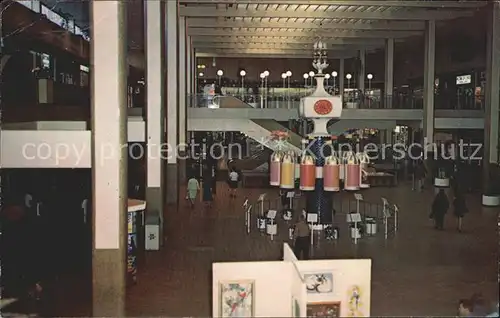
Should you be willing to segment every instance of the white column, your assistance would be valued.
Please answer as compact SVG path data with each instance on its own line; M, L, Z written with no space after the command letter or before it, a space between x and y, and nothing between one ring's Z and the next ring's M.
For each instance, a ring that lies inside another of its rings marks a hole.
M358 88L363 92L365 91L366 71L366 53L364 49L360 50L359 51L360 67L358 77Z
M339 62L339 63L338 82L340 95L343 96L345 87L345 59L343 58L341 58Z
M177 176L178 172L176 150L179 143L178 132L178 106L178 82L179 84L178 72L178 1L175 0L165 1L165 7L166 11L165 15L166 27L166 46L167 68L166 89L167 103L167 142L170 149L167 161L167 182L169 189L166 200L167 204L176 204L178 195L178 180Z
M492 176L491 170L492 166L498 162L499 117L500 91L500 3L496 1L490 4L491 8L489 11L487 37L486 79L485 102L485 107L484 142L483 175L484 183L483 190L486 191L489 186Z
M191 107L191 102L190 100L193 93L192 76L192 49L191 37L188 36L186 42L186 74L187 90L188 98L187 107Z
M162 2L158 1L145 1L145 46L146 68L146 137L148 150L146 180L146 198L148 211L159 214L161 220L163 221L163 205L165 192L164 181L164 160L161 159L160 150L165 141L164 126L165 118L163 93L165 85L164 82L164 65L163 61L164 49L164 33L162 29Z
M186 53L186 41L187 43L186 34L186 19L182 15L179 19L179 30L178 57L178 76L179 82L178 80L179 113L179 120L178 124L179 144L180 147L184 146L186 142L186 101L187 93L186 72L187 74L186 65L187 58ZM186 149L180 149L183 151Z
M423 121L423 136L429 143L433 143L434 139L434 95L435 73L435 34L436 28L435 21L426 21L425 33L424 66L424 74L423 101L424 105L423 114L424 112Z
M394 76L394 38L390 38L386 39L385 54L385 80L384 91L385 89L384 96L393 96L393 90L394 84L393 80Z
M91 53L92 99L91 124L92 164L93 228L92 282L93 316L125 316L126 263L127 237L126 233L127 211L127 150L125 146L127 142L127 89L126 38L126 3L122 1L91 1L91 23L92 37Z

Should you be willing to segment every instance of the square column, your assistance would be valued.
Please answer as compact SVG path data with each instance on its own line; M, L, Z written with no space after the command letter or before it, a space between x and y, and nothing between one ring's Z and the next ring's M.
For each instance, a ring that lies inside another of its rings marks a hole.
M187 67L187 51L186 18L182 16L177 19L179 19L178 56L179 63L178 64L178 101L179 108L178 117L178 156L177 160L178 166L178 182L183 185L186 181L186 155L187 145L186 141L187 129L187 91L187 83L186 79Z
M394 81L393 83L394 73L394 38L390 38L386 39L385 52L385 78L384 89L385 103L384 108L392 108L393 93Z
M359 51L360 67L358 71L359 71L358 76L358 87L364 94L365 89L366 71L365 63L366 61L366 53L364 49L360 50Z
M187 93L187 103L186 107L188 108L191 107L191 96L193 92L192 78L192 48L191 37L187 36L186 43L186 71Z
M428 143L434 143L434 96L435 74L435 32L436 30L435 21L426 21L425 34L424 64L424 66L423 107L423 136Z
M167 204L176 204L178 200L178 179L177 152L179 142L178 133L178 108L179 104L178 93L178 82L179 84L178 72L178 1L177 0L165 1L166 40L167 72L166 94L167 98L166 102L167 110L167 142L169 149L167 161L167 178L168 190L166 194L166 200Z
M339 92L341 96L343 96L345 87L345 59L343 58L341 58L339 62L338 82L339 88Z
M92 32L91 59L92 70L91 93L91 117L92 173L93 219L92 292L93 316L125 316L126 265L127 237L126 227L127 221L127 164L128 160L127 141L127 98L126 3L122 1L91 1L91 28Z
M486 79L485 98L486 110L485 108L484 139L483 172L483 191L487 191L492 178L492 168L498 162L499 116L500 92L500 3L496 1L492 3L488 9L489 17L487 35Z
M165 174L164 161L162 158L162 146L165 142L164 125L164 73L158 70L164 70L163 56L164 52L164 38L162 14L162 2L158 1L145 1L145 46L146 68L146 138L148 151L146 161L146 191L147 211L149 215L160 216L161 224L163 224L164 200L166 191L165 186ZM163 243L162 239L159 243Z

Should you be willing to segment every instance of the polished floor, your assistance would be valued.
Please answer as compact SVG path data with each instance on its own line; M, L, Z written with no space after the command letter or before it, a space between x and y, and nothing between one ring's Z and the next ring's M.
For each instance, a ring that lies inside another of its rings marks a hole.
M341 227L339 240L332 243L318 238L312 258L373 258L371 311L373 316L434 316L455 315L458 299L467 297L477 291L493 302L498 299L498 262L497 209L481 207L478 196L468 196L469 213L464 220L464 232L458 233L455 229L455 220L451 212L446 216L446 227L444 231L435 231L428 218L433 192L430 188L421 193L411 191L407 184L394 188L375 188L363 191L366 202L379 203L382 195L399 206L399 231L385 240L381 230L373 237L364 238L355 246ZM280 223L279 236L272 240L254 229L248 236L244 228L244 215L241 207L245 194L252 202L265 190L251 189L241 189L238 198L230 199L224 184L220 183L213 209L205 210L200 202L192 211L182 199L179 209L168 211L167 229L164 248L160 251L146 253L141 261L137 285L129 288L127 298L127 316L211 316L211 266L213 262L238 261L278 260L281 256L282 243L287 240L287 226ZM73 288L55 291L58 300L52 309L54 315L82 316L91 314L86 296L75 297L76 293L81 295L82 285L75 281L71 283ZM342 223L344 218L340 214L354 208L350 201L353 195L345 193L335 201L344 207L338 209L336 220ZM268 190L270 197L277 197L272 193Z

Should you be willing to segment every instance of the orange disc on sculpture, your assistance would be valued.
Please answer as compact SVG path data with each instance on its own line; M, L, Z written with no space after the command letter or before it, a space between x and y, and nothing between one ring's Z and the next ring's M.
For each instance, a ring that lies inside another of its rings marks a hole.
M331 113L333 109L333 106L331 102L327 100L319 100L315 102L314 106L314 110L317 114L322 115L327 115Z

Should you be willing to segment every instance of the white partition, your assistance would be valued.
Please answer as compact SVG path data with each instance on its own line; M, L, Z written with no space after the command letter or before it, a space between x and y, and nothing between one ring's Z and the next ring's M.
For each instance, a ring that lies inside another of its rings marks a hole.
M296 256L292 249L289 245L288 243L284 243L283 250L283 259L284 261L297 262L298 260L296 257Z
M91 168L90 131L58 131L42 130L38 131L34 130L2 130L0 136L0 166L3 168Z
M330 307L334 307L340 312L339 316L344 317L370 317L371 283L371 259L356 259L342 260L338 260L319 260L299 261L295 263L303 276L306 286L308 308Z
M305 293L301 293L300 289L306 288L292 262L234 262L232 263L216 263L212 264L213 274L213 317L305 317ZM230 302L236 302L240 304L232 315ZM295 314L295 299L302 314Z

